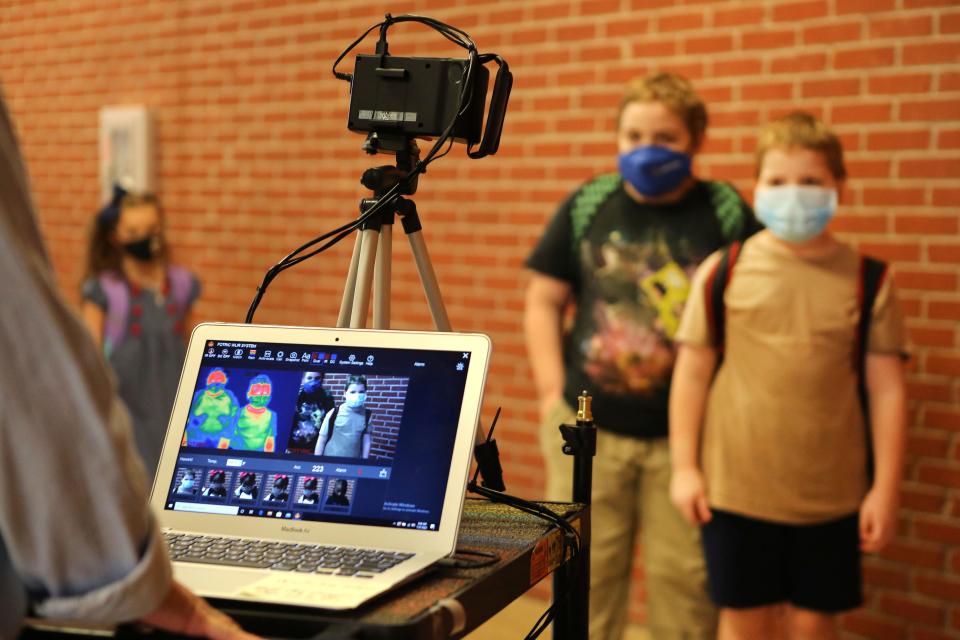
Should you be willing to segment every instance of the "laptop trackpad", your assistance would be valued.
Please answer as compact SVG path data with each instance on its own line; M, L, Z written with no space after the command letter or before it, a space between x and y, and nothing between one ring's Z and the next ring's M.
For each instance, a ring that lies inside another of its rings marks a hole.
M176 579L203 596L261 602L270 602L331 609L349 609L357 606L385 589L384 585L369 580L349 578L325 578L317 575L282 571L267 571L220 567L198 564L174 563L174 574Z
M263 579L268 573L263 571L227 567L216 567L210 565L174 562L174 577L202 596L229 597L234 595L244 588Z

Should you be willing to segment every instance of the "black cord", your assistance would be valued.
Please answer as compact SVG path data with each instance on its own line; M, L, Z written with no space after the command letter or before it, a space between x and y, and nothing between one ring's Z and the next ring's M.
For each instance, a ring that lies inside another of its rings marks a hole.
M391 25L404 22L417 22L433 28L450 41L466 49L469 53L466 68L461 78L461 85L456 114L423 159L385 193L374 205L358 218L307 242L286 256L266 272L247 312L245 323L252 323L257 309L271 283L282 272L325 251L351 234L369 220L380 214L400 197L402 186L408 186L416 176L425 173L430 163L448 154L453 145L452 132L459 117L463 115L470 106L473 96L473 80L476 63L479 57L474 41L465 31L432 18L409 14L394 17L386 13L385 20L370 27L338 56L332 68L334 76L341 80L352 81L352 75L336 71L340 62L375 29L380 29L380 40L377 46L378 53L385 55L387 51L386 33ZM303 252L329 239L327 243L309 253ZM448 149L438 153L446 143Z

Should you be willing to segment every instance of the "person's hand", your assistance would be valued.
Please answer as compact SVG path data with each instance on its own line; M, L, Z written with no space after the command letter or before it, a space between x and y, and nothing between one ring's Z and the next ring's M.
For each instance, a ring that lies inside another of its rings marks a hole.
M246 632L236 623L226 615L212 607L204 600L179 583L173 582L169 591L158 608L139 621L161 630L173 633L213 640L258 640L258 637Z
M705 483L701 472L697 469L687 469L675 470L672 475L670 483L670 496L673 503L687 520L695 525L702 525L710 521L712 516L707 503Z
M868 492L861 505L859 515L860 549L865 552L879 552L892 540L896 532L897 496L896 491L882 491L875 487Z

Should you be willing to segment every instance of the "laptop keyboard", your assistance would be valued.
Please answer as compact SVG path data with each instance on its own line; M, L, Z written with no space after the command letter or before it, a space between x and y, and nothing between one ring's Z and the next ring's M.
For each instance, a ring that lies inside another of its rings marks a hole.
M342 547L263 541L246 539L164 532L164 537L174 561L252 568L366 578L371 578L393 567L414 555L409 553L370 550Z

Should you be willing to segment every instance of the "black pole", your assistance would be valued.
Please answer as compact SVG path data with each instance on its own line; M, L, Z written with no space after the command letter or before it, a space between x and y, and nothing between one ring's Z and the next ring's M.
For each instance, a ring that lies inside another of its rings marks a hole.
M589 544L585 544L580 550L579 557L562 565L554 574L554 599L568 593L569 601L560 606L554 625L553 640L587 640L589 624L590 562ZM563 453L574 456L573 475L573 501L584 505L588 508L591 503L593 458L596 452L596 442L597 430L593 422L591 405L592 399L584 390L578 398L577 420L575 425L562 424L558 427L564 440ZM589 540L589 534L583 538Z

